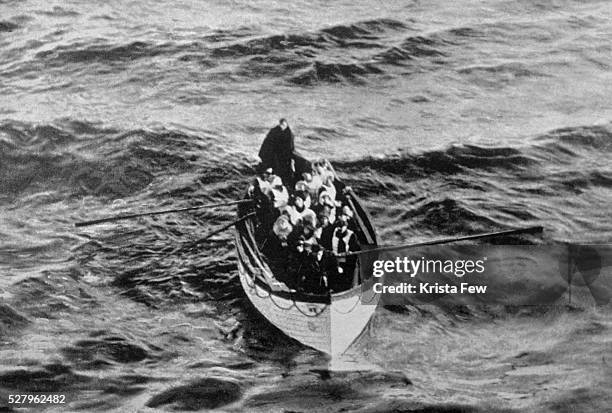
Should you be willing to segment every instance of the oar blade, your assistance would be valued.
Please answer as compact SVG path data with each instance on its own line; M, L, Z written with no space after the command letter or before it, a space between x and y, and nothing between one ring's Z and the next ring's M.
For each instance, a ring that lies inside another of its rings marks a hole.
M535 226L531 227L527 227L525 228L520 232L532 234L541 233L544 231L544 227L542 226Z

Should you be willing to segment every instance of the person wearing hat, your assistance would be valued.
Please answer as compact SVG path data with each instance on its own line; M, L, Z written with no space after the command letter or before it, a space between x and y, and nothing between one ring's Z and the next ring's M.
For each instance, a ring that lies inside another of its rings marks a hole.
M341 210L341 214L346 216L350 219L354 218L354 214L352 210L348 205L344 205Z
M287 263L287 254L290 248L289 243L290 234L293 232L293 228L287 216L281 214L275 221L271 229L261 245L261 250L266 258L274 274L278 274L281 278L278 280L285 282L282 278L285 273L286 275Z
M294 193L297 195L299 194L304 200L304 201L306 208L311 208L312 204L312 199L309 192L307 187L306 186L303 181L298 181L300 182L297 182L294 189Z
M327 216L330 224L334 224L336 219L336 202L333 201L327 192L323 191L319 197L319 201L315 209L317 216L322 213L325 213Z
M305 206L305 199L307 198L307 194L300 192L291 197L290 204L284 209L289 216L291 222L294 226L299 224L305 220L315 225L316 221L316 217L315 212Z
M337 267L337 263L334 256L328 253L318 245L314 244L311 251L306 257L300 273L299 285L299 289L305 292L313 294L327 294L329 291L329 280L336 278Z
M317 227L315 230L315 236L319 244L324 248L331 251L332 245L332 236L335 228L330 220L330 216L333 210L327 205L319 209L317 216Z
M307 191L309 194L312 201L316 204L318 201L318 196L320 188L322 184L321 178L318 175L314 175L310 172L304 172L302 175L302 179L296 183L295 189L298 191Z
M355 234L349 227L349 217L341 213L337 219L337 225L332 234L331 249L336 254L338 261L338 271L339 275L333 284L336 291L342 291L348 289L352 286L356 264L356 256L341 256L344 253L360 251L360 247Z
M338 207L342 204L340 202L335 200L334 196L323 187L321 187L321 191L319 192L318 201L318 205L328 205L331 207Z
M320 160L315 161L313 165L313 169L316 175L323 183L327 178L329 176L333 176L333 172L331 170L331 166L327 160L323 159L318 159Z
M258 193L262 194L268 197L271 190L271 182L270 178L273 174L272 168L267 168L266 170L262 171L260 176L256 176L254 183L249 187L249 195L253 196Z
M270 188L270 194L273 204L274 208L280 210L284 208L288 205L289 198L289 194L287 188L283 184L281 178L278 176L274 176L271 181Z
M273 232L283 244L284 248L288 245L286 243L289 236L293 232L293 227L288 217L283 214L278 217L273 226Z
M293 231L288 238L288 242L291 248L297 247L299 244L306 252L310 252L312 245L317 244L317 240L315 234L315 227L312 223L307 220L303 220L293 227Z
M346 216L348 219L348 227L351 231L356 232L358 231L358 227L355 219L354 218L354 213L352 209L348 205L344 205L341 210L341 214Z
M328 174L323 178L321 187L320 188L320 193L323 192L327 192L331 198L332 200L336 201L337 197L337 190L334 184L334 179L332 175Z
M312 222L305 220L299 225L304 239L304 246L306 251L308 252L312 251L312 247L317 244L317 240L315 234L316 229Z
M296 289L301 289L302 280L307 270L306 266L308 262L308 256L309 254L306 250L304 237L300 235L289 241L290 248L287 253L286 278L284 281L289 288ZM294 231L291 237L295 235L297 231Z
M262 233L267 234L270 230L279 213L277 209L274 205L274 196L271 184L274 180L275 176L271 168L268 168L261 173L249 187L248 192L249 197L255 202L255 208L257 215L257 220L263 229Z
M294 229L286 215L281 214L274 222L271 232L265 241L262 250L267 257L283 257L288 247L289 239Z

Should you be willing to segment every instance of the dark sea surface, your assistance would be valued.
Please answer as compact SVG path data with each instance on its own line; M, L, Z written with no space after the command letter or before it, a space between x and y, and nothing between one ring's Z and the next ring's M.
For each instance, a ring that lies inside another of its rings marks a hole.
M274 412L515 412L612 412L612 318L610 305L596 306L587 298L552 308L465 308L460 312L434 307L379 308L366 335L350 349L353 364L363 371L325 373L326 357L279 334L248 303L238 282L232 232L226 232L192 249L184 246L234 219L234 207L157 216L78 229L73 222L119 214L236 200L252 177L258 147L267 130L283 115L297 134L296 147L308 157L328 157L369 208L385 245L541 224L546 230L540 242L612 242L612 3L608 1L533 0L425 1L106 1L0 1L0 11L0 410L9 409L6 395L28 391L66 393L70 404L49 411L105 411L206 410Z

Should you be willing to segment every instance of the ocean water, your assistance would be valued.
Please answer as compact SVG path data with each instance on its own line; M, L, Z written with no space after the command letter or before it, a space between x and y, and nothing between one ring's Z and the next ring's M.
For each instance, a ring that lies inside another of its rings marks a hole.
M369 208L384 244L391 244L535 225L546 227L540 242L610 242L612 238L612 4L607 1L534 0L412 1L111 1L4 1L0 1L0 409L11 411L6 395L28 391L66 393L69 404L48 411L104 411L207 410L268 412L345 411L374 412L611 412L612 318L609 305L595 306L587 297L567 305L544 309L524 308L379 308L366 334L349 350L353 365L362 371L326 372L327 358L281 335L250 307L239 285L231 231L193 248L189 243L230 222L236 216L233 207L165 215L77 229L74 222L106 216L238 199L251 178L260 141L280 117L286 117L297 136L296 146L306 157L328 157Z

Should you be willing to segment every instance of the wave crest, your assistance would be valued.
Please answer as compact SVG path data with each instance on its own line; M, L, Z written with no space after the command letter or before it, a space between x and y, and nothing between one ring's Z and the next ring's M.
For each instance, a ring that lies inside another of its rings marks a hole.
M520 150L508 147L502 147L492 148L473 145L451 146L444 150L436 150L414 155L406 153L381 159L371 157L349 162L339 162L340 167L350 170L360 170L367 168L388 174L409 177L419 177L428 176L432 173L439 173L447 175L458 173L468 170L491 169L517 169L536 164L536 160L524 154Z

